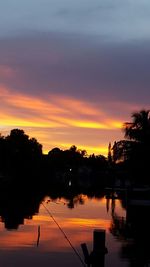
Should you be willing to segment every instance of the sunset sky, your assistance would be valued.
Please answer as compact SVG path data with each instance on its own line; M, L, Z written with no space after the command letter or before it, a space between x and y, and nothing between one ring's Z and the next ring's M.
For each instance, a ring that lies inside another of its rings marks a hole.
M31 137L35 137L43 146L43 151L46 153L54 147L65 149L75 144L78 148L87 150L88 154L100 154L107 155L108 143L123 139L122 123L130 120L132 112L150 108L150 16L150 0L144 0L67 0L0 0L0 131L2 135L6 135L14 128L22 129Z

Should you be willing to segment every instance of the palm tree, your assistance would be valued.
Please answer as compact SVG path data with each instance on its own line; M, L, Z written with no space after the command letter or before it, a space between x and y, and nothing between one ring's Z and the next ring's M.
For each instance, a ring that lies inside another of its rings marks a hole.
M130 152L128 155L129 157L132 171L136 176L140 178L140 182L141 181L146 184L146 183L150 184L148 177L150 162L150 110L141 110L140 112L134 113L132 115L132 122L128 122L124 123L123 127L125 134L125 138L129 139L133 144ZM141 179L142 176L142 181Z
M130 177L131 177L133 184L148 184L150 185L149 177L150 169L149 170L150 162L150 110L141 110L141 111L133 113L131 117L132 118L132 122L126 122L123 124L123 128L125 135L126 140L120 140L119 142L115 142L113 148L113 158L115 162L119 161L121 162L122 160L123 165L128 172Z
M150 110L142 110L139 112L133 113L132 116L133 121L132 122L128 122L124 123L123 128L123 129L125 133L125 138L135 141L145 144L149 144L150 142L150 114L149 116Z

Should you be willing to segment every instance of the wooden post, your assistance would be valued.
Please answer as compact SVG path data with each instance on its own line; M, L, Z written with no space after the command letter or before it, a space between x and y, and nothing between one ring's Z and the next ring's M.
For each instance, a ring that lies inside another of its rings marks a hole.
M84 262L86 263L88 267L90 267L90 258L88 257L90 257L87 247L86 243L82 243L81 246L83 252L84 258Z
M90 256L91 258L92 267L104 267L104 263L105 255L107 252L107 250L105 246L105 230L97 229L98 230L94 230L93 235L93 251Z
M105 230L97 229L95 231L94 229L93 236L93 251L99 251L105 247Z
M89 254L86 243L82 243L81 246L84 257L84 261L87 265L88 267L92 266L93 267L104 267L105 254L108 252L106 247L105 246L105 230L97 229L98 230L94 230L93 235L93 251Z

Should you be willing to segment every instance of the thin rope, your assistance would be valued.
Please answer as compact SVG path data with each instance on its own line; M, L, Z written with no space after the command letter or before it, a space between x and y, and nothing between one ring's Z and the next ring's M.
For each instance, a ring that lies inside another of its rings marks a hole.
M88 265L86 265L78 252L72 244L68 237L67 237L65 233L56 220L53 216L51 212L49 210L43 203L42 201L42 204L45 209L49 215L53 220L63 235L68 242L70 246L73 250L83 266L85 267Z

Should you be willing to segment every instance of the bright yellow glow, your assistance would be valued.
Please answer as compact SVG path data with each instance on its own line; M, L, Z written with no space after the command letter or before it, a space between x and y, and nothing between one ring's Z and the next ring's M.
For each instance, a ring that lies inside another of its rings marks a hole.
M45 95L44 98L35 97L15 92L11 93L10 89L0 85L1 110L0 115L0 128L7 134L10 129L17 128L23 128L27 134L37 139L43 146L44 154L54 147L59 146L67 148L74 144L79 148L87 150L88 154L102 154L107 155L107 148L109 140L104 145L104 140L100 141L100 137L101 131L105 131L106 138L108 131L116 130L121 128L122 123L116 119L110 117L101 109L86 101L60 95ZM10 75L12 70L2 70ZM99 131L99 137L95 139L95 133L97 137L97 131ZM87 135L90 130L90 136Z
M112 126L112 129L116 128L121 129L122 127L122 122L120 121L112 121L114 120L108 122L108 123L111 128Z
M110 225L110 221L109 220L99 219L100 220L96 219L92 219L78 218L72 218L70 219L66 222L66 226L70 225L70 226L74 228L75 226L78 227L84 227L82 226L89 227L96 227L94 228L98 227L108 229ZM64 226L65 228L65 225Z
M33 121L24 119L23 121L21 118L11 117L11 118L8 116L4 115L0 115L0 122L1 122L0 126L2 127L6 126L13 127L38 127L43 128L47 127L51 128L54 127L58 127L61 125L56 122L48 122L50 123L42 121L38 121L38 119L34 119ZM63 125L62 126L63 128Z
M98 115L98 111L91 107L89 103L84 103L77 101L73 99L70 99L70 103L62 97L61 101L63 105L61 105L59 97L53 95L53 99L49 97L47 100L36 99L35 97L27 96L16 94L11 95L7 89L0 87L0 94L2 101L8 108L4 109L5 113L3 115L3 108L1 114L1 119L7 120L3 125L9 125L7 124L13 125L17 123L23 126L44 127L48 127L52 122L57 124L53 126L56 127L64 125L68 126L72 126L84 128L107 129L112 129L116 127L120 127L120 122L111 121L108 123L105 119L105 115L103 118L104 122L99 122L76 118L79 115L89 115L94 114ZM20 119L17 117L20 117L18 109L22 110L23 108L25 114ZM14 116L9 112L12 108ZM34 122L34 120L38 121L39 119L42 123ZM71 113L70 110L70 106L72 111L76 111ZM64 103L68 103L65 108ZM77 110L79 114L76 115ZM99 110L99 116L101 113ZM28 119L26 122L26 116Z
M77 147L82 150L86 150L89 154L93 153L97 154L101 154L101 153L105 155L107 155L108 151L108 148L106 147L100 147L102 146L96 147L84 146L79 144ZM65 149L68 149L66 148L71 147L71 144L67 143L63 143L59 145L61 146L61 147Z
M85 121L75 120L67 119L63 119L63 122L67 123L68 125L82 128L86 128L97 129L106 129L108 128L107 125L101 123L89 121L90 122Z

